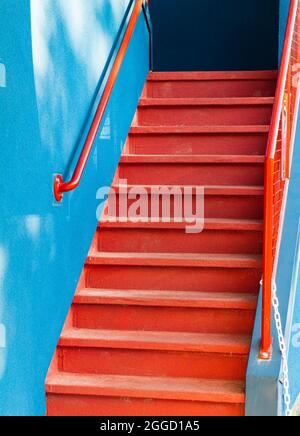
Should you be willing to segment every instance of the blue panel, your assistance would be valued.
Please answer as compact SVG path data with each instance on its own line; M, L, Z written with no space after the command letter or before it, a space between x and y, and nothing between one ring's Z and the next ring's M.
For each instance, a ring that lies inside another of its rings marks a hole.
M280 0L280 11L279 30L279 59L280 61L284 39L286 27L286 23L288 15L290 0Z
M157 71L204 70L248 70L271 69L277 68L278 33L278 20L279 0L162 0L151 0L150 4L154 33L154 66Z
M96 190L102 186L110 186L149 68L149 35L143 13L141 15L130 46L83 180L78 190L65 196L63 204L58 206L53 203L52 186L54 173L61 172L67 177L73 168L84 140L83 129L93 106L99 99L108 59L115 53L116 41L129 0L78 0L70 9L70 0L53 1L45 0L21 0L16 8L15 0L1 0L0 12L0 87L1 146L0 175L1 226L0 233L0 415L36 415L45 413L44 381L62 326L71 303L80 273L96 228ZM4 70L7 78L3 86Z
M272 362L261 362L257 360L261 335L261 300L258 307L247 377L247 400L246 411L248 416L259 416L263 415L272 416L280 415L283 413L282 406L282 385L280 380L281 362L281 356L279 348L275 326L273 321L272 332L274 338ZM291 321L288 317L290 303L292 302L291 296L294 291L293 279L295 267L295 258L297 250L298 230L298 225L300 213L300 196L299 192L300 174L300 120L298 120L298 126L296 138L291 176L281 250L280 254L277 278L276 277L283 327L290 326ZM289 3L287 0L280 0L280 21L281 37L285 34L286 22ZM297 392L297 383L293 379L292 391L294 400ZM298 308L295 314L295 320L293 325L297 323L297 316L300 320L300 312ZM292 353L290 363L293 368L295 368L294 358ZM281 57L282 39L279 49L279 58ZM297 368L299 373L299 356L298 358Z
M289 347L288 354L289 352L289 357L288 362L292 405L294 405L300 393L300 380L299 376L300 372L300 328L300 269L300 215L299 198L297 199L298 207L297 207L299 223L298 224L298 234L294 264L290 299L287 318L286 333L287 342Z
M299 188L300 180L300 121L298 121L298 129L296 137L292 169L285 220L276 281L283 327L290 347L290 361L293 402L300 391L299 377L300 365L299 353L300 345L300 294L297 290L299 286L294 284L297 255L299 248L298 244L299 238L300 198ZM272 333L274 340L272 361L267 363L257 361L260 338L261 303L259 304L247 377L247 415L273 415L282 414L282 387L280 381L281 358L275 326L273 321ZM291 342L289 341L291 329L292 331ZM277 391L276 395L270 394Z

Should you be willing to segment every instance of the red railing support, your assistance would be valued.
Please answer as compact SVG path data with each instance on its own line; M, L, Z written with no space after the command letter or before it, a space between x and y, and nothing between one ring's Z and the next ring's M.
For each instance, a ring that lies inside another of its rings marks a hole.
M299 52L300 48L299 31L299 0L291 0L282 57L269 136L265 165L265 188L264 211L264 238L263 261L263 284L262 307L262 334L260 354L261 359L267 360L271 359L272 345L271 323L272 313L272 294L276 276L276 272L281 235L281 228L285 206L285 192L290 173L290 164L291 152L293 145L291 135L292 129L297 121L297 108L299 104L299 93L293 91L293 65L297 65L300 59ZM299 86L299 81L295 86L296 90Z
M77 188L79 185L86 166L90 155L99 129L101 124L109 101L128 48L132 36L144 3L144 0L136 0L128 25L115 60L101 99L94 118L77 165L70 181L64 183L62 175L56 175L54 182L54 195L57 202L62 202L63 193L71 191Z
M265 164L265 186L264 209L265 213L264 220L264 241L263 264L263 285L262 308L262 333L260 359L270 359L272 350L271 324L272 308L272 286L273 264L268 259L272 259L273 243L273 238L272 229L269 224L273 219L273 215L272 211L273 207L273 184L274 162L271 158L267 157Z

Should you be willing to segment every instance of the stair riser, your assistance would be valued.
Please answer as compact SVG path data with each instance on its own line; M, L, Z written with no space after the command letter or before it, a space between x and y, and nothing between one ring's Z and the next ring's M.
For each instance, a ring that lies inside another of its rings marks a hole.
M181 155L235 155L264 155L266 149L268 134L261 133L259 134L241 134L237 133L235 134L148 134L132 134L129 138L128 148L130 154L136 154Z
M137 115L137 123L141 126L194 126L239 125L266 125L270 123L272 111L272 105L261 105L255 106L243 105L239 106L175 106L149 107L143 106L139 107Z
M127 164L125 163L120 165L119 170L121 179L127 180L129 184L146 185L185 185L188 176L189 184L198 185L217 185L224 186L229 185L238 186L242 185L255 186L261 186L264 182L264 164L224 164L220 163L206 164L142 164Z
M259 287L259 282L261 278L261 270L252 269L218 268L206 268L146 267L124 266L89 266L85 268L87 273L86 282L86 287L91 288L135 290L156 290L214 292L248 293L257 294Z
M228 354L209 354L185 352L172 352L148 350L134 350L83 348L78 347L76 348L61 348L63 358L62 367L64 371L71 373L120 375L171 377L185 377L221 380L244 380L246 373L248 357Z
M76 328L97 329L104 329L138 331L138 330L153 331L174 331L198 333L247 334L251 334L254 322L255 311L247 311L223 309L203 309L156 307L104 305L78 305L74 304L74 323Z
M161 229L157 230L153 229L133 229L101 228L98 231L98 247L99 251L110 252L118 252L163 253L170 252L178 253L182 252L187 253L221 253L236 254L240 253L251 254L260 254L262 250L262 232L256 231L235 231L213 230L205 230L201 233L197 234L187 234L184 229L176 230Z
M123 416L243 416L245 412L245 406L242 404L234 404L212 403L192 401L175 401L169 400L122 398L115 397L101 397L73 395L53 395L47 394L47 416L114 416L118 417Z
M209 98L244 97L271 97L275 95L275 90L276 84L275 80L223 80L213 81L209 80L195 81L181 80L179 81L148 81L145 95L150 98Z
M263 196L237 196L209 195L205 195L204 202L204 214L205 218L247 219L263 219ZM148 203L148 210L145 206L146 213L140 210L135 213L142 217L147 217L162 218L162 203L167 204L168 198L161 199L160 197L159 204L160 213L151 215L152 203L150 194L143 198L143 205ZM188 196L184 196L188 204L191 202L194 214L196 210L196 195L190 200ZM170 218L174 218L174 197L171 195L170 208ZM119 195L116 195L117 213L117 218L119 215L119 205L123 201ZM127 214L129 214L132 205L136 204L136 200L128 200ZM198 204L200 208L200 198L198 198ZM185 217L186 215L182 212L182 217ZM113 206L110 210L114 211ZM125 216L122 212L120 215ZM191 214L187 213L188 217Z

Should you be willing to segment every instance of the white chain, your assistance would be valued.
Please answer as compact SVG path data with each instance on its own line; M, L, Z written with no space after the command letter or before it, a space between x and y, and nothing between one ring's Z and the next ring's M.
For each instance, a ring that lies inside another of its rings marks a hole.
M285 409L285 416L290 417L292 414L291 406L290 385L289 380L288 361L288 357L287 348L283 332L282 323L281 317L279 309L279 300L277 294L277 287L275 281L273 281L272 286L272 302L274 310L274 314L280 349L282 356L283 378L284 399Z

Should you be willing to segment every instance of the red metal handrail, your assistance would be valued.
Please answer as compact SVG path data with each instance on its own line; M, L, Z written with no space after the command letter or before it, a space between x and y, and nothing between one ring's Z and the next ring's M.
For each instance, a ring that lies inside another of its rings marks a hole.
M57 202L61 202L64 193L76 189L79 185L86 166L90 155L99 129L101 124L109 101L113 90L130 42L132 36L145 0L136 0L128 25L114 63L100 102L95 115L81 154L73 175L70 181L64 183L62 175L56 175L54 182L54 195Z
M294 135L299 103L299 82L296 76L296 70L299 66L300 54L300 40L299 36L300 24L299 0L291 0L280 69L268 142L265 167L264 228L263 276L262 336L260 358L267 360L271 358L272 344L271 325L273 284L275 280L281 237L281 233L285 210L286 194L290 176L291 156L294 140Z

